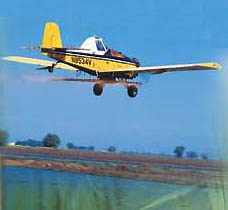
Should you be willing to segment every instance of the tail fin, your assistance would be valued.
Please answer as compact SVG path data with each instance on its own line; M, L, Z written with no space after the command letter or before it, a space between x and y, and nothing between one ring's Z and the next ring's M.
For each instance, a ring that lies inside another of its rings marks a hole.
M59 27L56 23L52 22L47 22L45 26L43 37L41 48L62 48L61 34L60 33Z

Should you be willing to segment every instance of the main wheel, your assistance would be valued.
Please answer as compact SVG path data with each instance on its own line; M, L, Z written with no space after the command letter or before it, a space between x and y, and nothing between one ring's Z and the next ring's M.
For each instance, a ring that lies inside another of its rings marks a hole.
M96 96L100 96L102 94L103 90L103 86L100 84L95 84L93 88L93 91Z
M128 96L131 97L136 97L138 92L138 88L136 86L132 85L127 88Z

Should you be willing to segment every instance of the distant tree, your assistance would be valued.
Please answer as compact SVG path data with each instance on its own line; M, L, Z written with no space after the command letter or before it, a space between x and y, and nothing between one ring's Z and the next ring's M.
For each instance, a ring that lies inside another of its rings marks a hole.
M174 151L175 155L176 153L176 157L181 158L183 157L183 154L185 150L185 147L183 146L176 146L175 150Z
M26 146L38 147L43 146L43 142L42 141L38 141L31 139L27 139L29 140L21 141L17 141L16 140L15 145Z
M90 146L89 145L88 150L93 151L95 150L95 147L94 146Z
M87 150L94 151L95 149L95 147L93 146L87 146L89 147L85 146L77 146L72 143L72 142L68 142L70 143L66 143L68 144L66 145L68 149L74 149L83 150Z
M192 151L188 151L186 154L187 157L190 158L198 158L198 154L196 152Z
M108 149L109 152L116 152L116 147L112 146L111 145Z
M208 154L202 153L201 156L202 159L204 160L208 160Z
M15 145L25 146L24 143L24 141L17 141L16 140Z
M85 146L78 146L77 149L82 150L87 150L89 149Z
M4 146L6 142L9 137L9 135L7 131L0 129L0 146Z
M68 144L66 145L68 149L75 149L75 145L71 142L68 142L70 143L66 143Z
M52 147L56 148L60 145L61 141L60 143L60 139L56 134L52 134L48 133L43 139L43 143L44 147Z

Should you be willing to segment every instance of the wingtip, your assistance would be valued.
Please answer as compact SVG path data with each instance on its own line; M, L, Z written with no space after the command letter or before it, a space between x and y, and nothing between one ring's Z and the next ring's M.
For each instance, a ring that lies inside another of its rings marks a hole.
M210 69L215 70L219 70L223 69L222 65L221 65L218 63L205 63L201 65L205 66L203 67L208 67Z
M221 70L223 69L223 66L219 64L218 65L218 69Z
M214 66L216 70L222 70L223 68L223 66L222 65L218 63L214 63L213 66Z
M13 58L17 56L4 56L6 57L1 57L2 60L12 61L10 60Z
M7 60L8 56L4 56L6 57L1 57L0 59L3 60Z

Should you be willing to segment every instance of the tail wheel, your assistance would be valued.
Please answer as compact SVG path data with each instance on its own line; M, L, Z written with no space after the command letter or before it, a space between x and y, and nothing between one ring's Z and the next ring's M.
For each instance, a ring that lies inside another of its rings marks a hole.
M53 67L48 67L48 72L51 73L55 70L54 69Z
M93 91L96 96L100 96L102 94L103 90L103 86L100 84L95 84L93 88Z
M128 96L134 98L132 97L136 97L138 93L138 88L135 86L132 85L127 88Z

